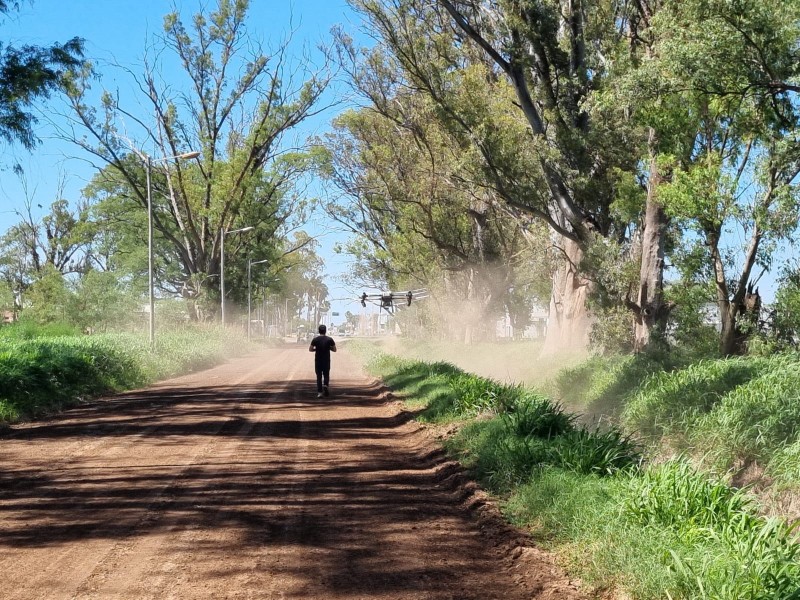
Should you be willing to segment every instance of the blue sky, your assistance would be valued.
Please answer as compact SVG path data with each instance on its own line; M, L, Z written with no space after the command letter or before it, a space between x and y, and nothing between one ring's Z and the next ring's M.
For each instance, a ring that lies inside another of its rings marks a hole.
M98 62L104 88L120 89L120 94L130 93L131 81L120 69L104 68L110 63L117 63L136 72L141 65L146 44L162 30L163 16L174 9L181 13L186 23L202 4L209 11L217 0L71 0L24 0L21 10L10 15L0 25L0 39L6 43L47 45L55 41L63 42L75 36L85 38L87 58ZM95 171L83 160L72 158L78 152L77 147L55 139L43 119L37 132L43 143L31 154L18 147L5 147L0 165L0 233L19 220L13 211L24 209L24 189L19 179L9 169L15 161L23 167L29 195L33 196L33 205L49 206L56 197L60 180L64 185L64 197L75 200ZM251 0L248 24L249 33L267 44L282 39L290 28L294 30L293 43L299 52L303 47L312 49L329 40L331 27L341 26L356 39L368 43L359 33L360 17L349 8L345 0ZM328 232L329 224L318 222L308 230L321 236L322 254L326 261L332 298L354 298L361 290L345 289L335 279L346 267L346 259L331 252L334 243L343 239L342 233ZM339 106L304 126L299 133L303 137L324 132ZM777 268L761 281L762 291L771 300ZM354 312L361 307L354 300L347 303L337 302L333 309L342 313L348 309ZM781 255L794 255L793 251L786 246Z
M102 79L96 88L118 89L121 96L131 93L131 80L121 69L104 66L115 63L139 73L146 45L161 31L164 15L176 8L187 24L202 5L210 12L217 1L173 0L33 0L8 16L0 27L3 42L16 45L29 44L47 45L55 41L63 42L75 36L84 38L87 58L97 63ZM46 208L55 200L59 189L59 182L63 182L65 199L78 199L81 190L96 171L78 156L79 150L73 145L56 139L45 121L58 108L56 99L43 107L48 113L41 118L37 133L43 143L30 154L18 147L5 148L0 166L0 232L19 220L14 212L24 208L26 191L21 181L9 168L14 162L19 163L24 169L28 195L32 196L34 208L38 203ZM251 0L247 25L249 34L268 46L285 38L288 31L292 29L292 44L298 54L305 48L318 59L317 46L330 40L332 27L341 26L358 39L359 19L343 0ZM344 257L336 256L332 251L333 244L343 239L342 234L328 231L330 225L318 222L308 229L313 233L321 235L322 253L326 261L332 298L352 297L355 291L342 288L336 281L336 276L346 268ZM336 112L342 110L340 106L304 125L298 134L303 137L323 133ZM356 311L357 304L339 303L333 309Z

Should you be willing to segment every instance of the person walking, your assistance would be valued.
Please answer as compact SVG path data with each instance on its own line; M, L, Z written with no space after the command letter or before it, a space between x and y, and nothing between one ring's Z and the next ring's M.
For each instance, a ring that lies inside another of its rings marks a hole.
M318 329L320 335L316 336L311 342L309 349L310 352L315 352L315 369L317 381L317 398L329 395L329 385L331 358L331 352L336 352L337 350L335 342L332 338L326 335L327 328L323 323Z

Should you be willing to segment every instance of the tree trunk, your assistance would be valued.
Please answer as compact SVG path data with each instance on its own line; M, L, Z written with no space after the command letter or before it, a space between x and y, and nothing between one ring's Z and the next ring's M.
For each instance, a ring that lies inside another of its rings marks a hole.
M730 356L736 353L736 337L737 339L736 325L737 315L733 307L727 301L723 302L721 300L718 304L721 329L720 330L720 354L723 356Z
M464 345L470 345L473 343L474 333L474 322L475 318L474 311L475 305L474 270L470 268L467 283L467 289L466 300L467 302L464 313L466 317L464 324L464 332L463 341Z
M641 259L639 288L635 303L628 303L634 313L634 351L639 352L645 350L653 338L654 332L663 333L670 308L664 303L663 293L664 251L664 241L668 219L656 196L657 188L662 179L657 166L653 149L655 140L652 131L650 138L651 150L650 172L643 230L641 240Z
M577 242L562 237L560 244L565 256L564 264L554 272L546 336L543 351L549 353L570 350L584 350L588 343L588 339L590 320L587 305L588 296L591 290L590 282L580 274L579 269L584 254Z

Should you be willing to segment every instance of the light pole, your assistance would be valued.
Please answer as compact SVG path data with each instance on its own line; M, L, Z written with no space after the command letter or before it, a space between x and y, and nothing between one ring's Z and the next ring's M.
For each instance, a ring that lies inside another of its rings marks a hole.
M245 232L253 230L254 226L249 226L241 228L227 231L222 227L221 232L220 248L221 252L220 277L221 309L221 321L223 328L226 324L225 297L224 266L224 247L225 235L229 234Z
M190 159L200 156L200 152L196 151L192 151L176 155L154 159L148 155L130 146L132 151L138 155L145 163L146 167L147 204L148 218L148 277L149 299L149 340L150 350L153 351L155 346L154 270L153 245L153 215L152 200L151 171L153 162L163 162L175 159Z
M268 262L267 259L257 261L253 261L248 258L248 314L247 329L248 341L252 340L251 339L251 269L253 265L260 264Z
M146 196L148 219L148 278L149 300L149 342L150 350L153 351L155 347L154 282L153 235L153 217L151 173L153 163L159 163L171 160L180 160L196 158L202 154L198 151L190 151L170 156L153 158L135 146L129 138L116 134L112 134L121 141L145 164L146 172Z

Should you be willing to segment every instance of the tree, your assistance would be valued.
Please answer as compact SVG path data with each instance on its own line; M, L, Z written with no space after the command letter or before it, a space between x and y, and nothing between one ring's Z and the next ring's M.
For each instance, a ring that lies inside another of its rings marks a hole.
M290 241L284 241L285 249L279 260L271 266L268 274L265 270L261 277L268 277L274 287L282 291L284 306L288 309L287 320L294 323L295 318L307 327L316 327L319 323L321 315L329 310L328 288L324 281L324 263L317 252L319 243L303 231L295 233Z
M25 297L24 313L25 317L42 324L70 323L71 307L73 296L64 275L51 265L46 265L38 275L37 279L31 283Z
M84 273L74 287L74 294L71 301L70 322L85 331L95 331L99 329L112 329L117 330L130 324L137 318L140 304L138 300L141 296L119 279L115 273L91 269Z
M19 142L27 149L32 149L37 141L33 128L37 120L30 110L34 103L41 98L46 98L60 87L67 70L79 66L83 55L83 40L74 38L63 44L56 43L48 47L25 45L18 47L0 44L0 138L10 143ZM0 0L0 14L6 15L19 5L15 2L10 3L6 0Z
M494 190L482 185L480 161L470 143L439 124L436 104L404 82L401 66L377 48L362 63L348 39L341 37L339 47L354 87L370 103L368 108L343 114L335 123L335 133L326 138L330 158L327 175L345 195L344 200L328 206L329 213L370 245L355 242L348 247L361 261L358 266L371 285L396 289L425 286L451 308L434 320L446 331L459 331L468 341L483 327L485 334L494 335L491 316L500 316L509 303L511 288L522 289L516 275L532 254L527 236L533 229L523 230L514 215L510 215Z
M619 53L627 33L617 27L623 19L618 3L601 3L590 8L579 2L522 3L510 0L491 3L441 0L434 4L412 0L387 2L365 0L354 3L366 14L382 42L402 66L410 85L428 96L437 106L441 123L473 145L483 164L483 185L493 190L508 208L528 222L533 219L548 225L561 255L561 266L553 275L548 342L553 346L583 344L588 326L587 299L595 283L585 275L584 256L600 239L618 244L621 252L632 225L614 210L620 175L637 173L646 138L622 109L600 102L601 96L614 82L610 65ZM647 268L663 269L663 263L655 262ZM659 244L658 236L645 239ZM646 276L658 282L659 276Z
M104 92L99 110L88 103L89 71L74 72L68 86L74 129L62 129L62 134L104 163L95 185L115 204L113 214L130 222L135 211L141 212L147 205L145 162L152 164L154 226L158 233L162 265L169 269L172 288L195 300L215 292L219 275L221 231L254 225L257 233L231 243L281 245L275 237L286 233L292 218L302 214L299 205L304 199L292 189L309 164L306 154L291 151L285 137L302 122L321 111L320 98L329 80L325 68L299 83L286 73L307 71L308 65L292 64L285 39L274 52L265 51L247 35L245 21L248 5L247 0L221 0L213 13L196 15L189 31L174 12L164 18L164 34L154 55L175 57L187 82L182 91L173 79L165 82L158 65L147 59L144 74L133 76L151 110L153 120L124 108L113 93ZM193 164L173 157L191 150L202 151L202 158ZM125 129L126 120L135 126L145 142L133 142ZM226 247L226 257L234 261L236 254ZM145 147L154 149L151 159L145 153Z
M666 2L654 31L659 49L658 59L652 61L650 89L660 89L659 97L672 96L671 109L660 116L684 139L659 158L662 170L671 172L670 180L663 183L660 193L666 211L682 227L684 254L691 271L699 257L713 286L721 324L719 348L723 356L744 351L748 327L740 327L744 319L756 320L760 299L754 285L756 268L769 269L777 242L789 238L797 228L799 218L797 184L800 173L797 90L786 84L800 76L798 48L800 5L794 2L744 0L736 3L699 0L674 4Z
M92 240L97 230L89 215L89 206L85 201L73 209L67 199L60 198L53 202L48 213L42 218L33 217L32 200L28 198L24 212L17 212L20 221L11 227L0 239L0 272L3 278L19 290L24 290L34 281L42 277L45 268L50 268L64 276L80 274L86 270L90 261Z

